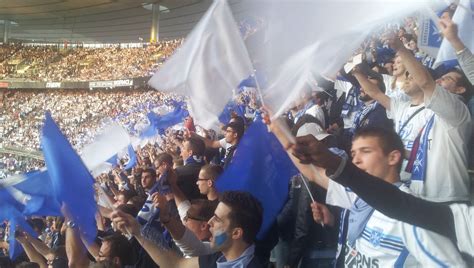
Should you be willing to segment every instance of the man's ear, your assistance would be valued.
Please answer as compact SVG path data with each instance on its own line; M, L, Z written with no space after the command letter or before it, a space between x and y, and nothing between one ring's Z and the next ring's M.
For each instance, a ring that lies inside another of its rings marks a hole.
M403 159L402 153L400 151L396 150L395 150L391 152L390 152L388 156L388 164L392 166L395 166L399 164Z
M237 240L243 237L243 229L239 227L238 228L234 228L231 233L231 238L235 240Z
M466 88L461 86L456 86L455 91L455 93L460 95L465 93L466 92Z

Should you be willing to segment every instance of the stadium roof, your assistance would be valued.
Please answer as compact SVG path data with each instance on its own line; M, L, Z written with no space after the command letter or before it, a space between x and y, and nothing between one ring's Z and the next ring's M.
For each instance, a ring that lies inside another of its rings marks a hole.
M194 26L211 4L211 0L99 0L0 0L0 32L3 32L3 21L7 20L11 21L10 32L10 40L28 40L52 42L94 42L107 43L148 41L150 37L150 31L152 18L151 3L160 3L160 39L171 39L185 36Z

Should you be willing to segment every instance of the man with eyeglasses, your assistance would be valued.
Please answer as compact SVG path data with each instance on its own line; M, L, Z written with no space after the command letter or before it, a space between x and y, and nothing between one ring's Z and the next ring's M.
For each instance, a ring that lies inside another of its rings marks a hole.
M258 267L262 267L254 255L255 247L254 243L262 222L263 209L259 201L249 193L237 191L229 191L222 194L219 204L214 212L213 216L209 221L211 235L210 242L211 249L216 253L214 253L191 258L183 258L171 251L160 247L143 237L140 233L139 226L134 218L122 213L118 211L112 214L112 219L118 228L123 231L128 230L140 243L158 265L163 268L172 267L180 268L209 267L211 268L220 266L231 267L244 267L249 268Z

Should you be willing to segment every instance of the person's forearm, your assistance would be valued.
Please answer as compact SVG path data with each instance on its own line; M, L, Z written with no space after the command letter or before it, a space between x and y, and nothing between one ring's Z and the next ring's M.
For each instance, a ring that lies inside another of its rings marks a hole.
M185 230L185 227L182 222L174 217L172 217L168 215L168 220L166 221L159 219L169 232L173 238L174 240L178 240L182 238L184 234Z
M370 82L366 76L358 72L357 71L354 75L358 81L365 92L367 94L373 99L380 103L385 109L390 110L390 98L386 95L374 84Z
M176 207L179 207L180 204L186 201L187 201L187 199L183 192L182 192L180 188L177 184L177 181L176 183L172 182L174 183L170 183L171 190L173 194L176 205Z
M68 267L76 268L87 267L89 264L89 260L88 260L85 247L80 238L77 227L73 228L68 227L66 230L66 240L65 244L66 252L68 259Z
M328 181L327 177L321 175L321 173L317 174L315 167L310 164L301 164L300 160L293 155L290 149L287 150L288 155L294 164L301 173L312 181L319 185L325 189L327 189L328 185ZM290 147L292 143L291 139L292 135L288 128L287 130L283 129L287 126L281 125L284 123L279 119L275 119L271 125L271 130L282 145L285 149Z
M145 250L156 264L157 264L162 268L169 268L178 267L178 263L180 259L175 252L168 249L162 248L158 245L155 244L151 241L145 238L142 234L135 235L135 237L140 244Z
M448 40L453 47L456 52L463 50L465 48L466 48L464 44L459 37L454 37L456 38L452 38L448 39Z
M35 249L38 252L44 257L46 258L47 256L48 255L53 253L53 251L42 241L37 238L33 237L29 237L28 240Z
M397 187L371 175L359 169L351 163L347 163L341 175L335 179L335 181L349 188L375 209L390 217L423 228L436 232L447 237L456 243L456 238L453 215L449 207L445 205L427 201L413 196L407 193L400 191Z
M414 80L417 85L422 89L425 94L425 98L430 98L435 88L435 82L431 76L426 68L419 62L416 59L409 50L403 47L403 48L398 49L398 54L407 70Z
M29 241L23 240L24 241L19 241L25 251L26 254L30 261L31 262L38 263L40 268L47 268L47 265L46 261L40 253L36 250L35 249Z

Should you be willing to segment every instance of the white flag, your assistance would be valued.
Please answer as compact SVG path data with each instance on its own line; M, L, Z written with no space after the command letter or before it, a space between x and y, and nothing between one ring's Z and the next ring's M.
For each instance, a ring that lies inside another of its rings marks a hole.
M383 33L385 24L396 22L406 16L430 6L435 10L442 4L444 7L444 1L438 0L293 0L241 0L238 4L249 14L261 21L252 32L251 36L247 40L254 39L253 43L247 42L249 51L253 61L262 67L268 81L265 85L261 85L263 98L266 106L277 116L288 109L300 96L301 90L311 84L314 75L333 76L344 64L371 32Z
M196 122L205 128L209 128L218 122L218 115L222 112L225 105L232 97L232 90L237 87L240 82L252 73L253 68L238 28L226 0L215 0L201 20L187 37L182 46L177 51L150 80L149 84L154 88L161 91L172 91L189 97L190 112Z
M460 38L467 48L473 51L474 47L474 33L473 35L474 28L473 15L470 0L461 0L460 3L455 12L452 19L454 23L458 24L458 34ZM443 39L435 62L433 66L435 68L445 62L457 59L454 49L447 39Z

